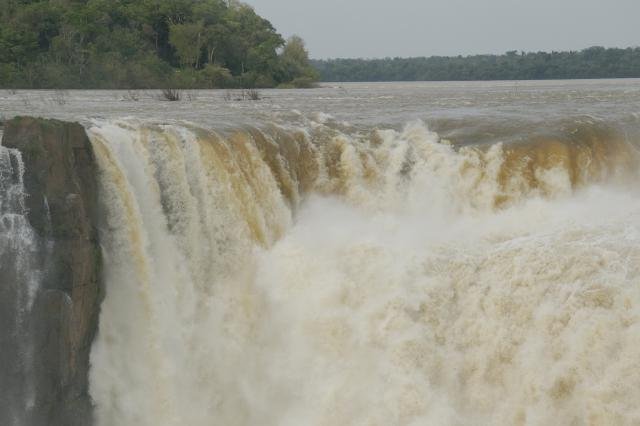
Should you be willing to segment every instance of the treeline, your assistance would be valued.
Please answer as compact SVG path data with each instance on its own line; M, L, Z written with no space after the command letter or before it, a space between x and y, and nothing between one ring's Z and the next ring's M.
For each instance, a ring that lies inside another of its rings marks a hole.
M387 58L383 59L343 59L313 60L312 65L318 70L321 80L330 82L347 81L430 81L499 80L571 79L640 77L640 48L619 49L615 48L592 47L581 51L557 52L546 53L542 52L530 53L511 51L503 55L483 55L448 57Z
M309 87L317 78L317 73L310 65L304 43L298 36L285 41L269 21L257 15L250 6L231 0L0 0L0 88L120 88L137 89L171 87L178 88L276 87Z

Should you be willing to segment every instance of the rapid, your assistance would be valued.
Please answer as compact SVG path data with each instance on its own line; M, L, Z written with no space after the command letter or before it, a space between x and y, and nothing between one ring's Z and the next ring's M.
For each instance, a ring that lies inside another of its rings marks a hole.
M106 222L102 233L106 263L107 297L103 303L99 335L92 354L91 392L97 403L100 424L343 425L434 424L620 424L639 421L640 331L638 320L640 257L640 200L633 189L609 187L610 182L634 179L638 158L634 147L612 139L587 143L541 141L525 147L452 148L418 121L400 131L380 130L359 138L321 128L311 132L243 130L225 136L195 128L122 122L99 124L90 130L98 157Z
M270 107L270 113L235 110L233 120L192 119L182 110L170 119L151 118L148 111L130 117L88 116L84 122L96 156L101 210L100 237L104 260L105 297L91 357L90 386L98 425L497 425L640 425L640 137L640 117L627 109L640 94L625 86L603 101L566 97L577 88L539 88L532 83L525 102L513 101L511 87L498 87L503 103L486 106L485 91L478 89L480 99L464 105L465 88L454 88L447 98L438 86L428 99L441 96L435 104L392 93L413 90L381 86L345 102L344 110L316 110L338 102L326 87L310 109ZM578 110L585 104L599 105L588 111ZM15 154L1 151L0 162ZM545 111L544 100L556 106Z

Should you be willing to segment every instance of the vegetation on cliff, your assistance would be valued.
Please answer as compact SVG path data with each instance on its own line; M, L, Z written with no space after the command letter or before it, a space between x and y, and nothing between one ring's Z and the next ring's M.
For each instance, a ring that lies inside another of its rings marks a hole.
M257 15L251 6L232 0L0 0L0 87L27 88L151 88L168 87L191 88L310 86L317 78L316 71L310 66L303 40L294 36L286 42L267 20Z
M312 61L313 66L318 70L322 81L432 81L455 80L522 80L555 79L606 78L640 77L640 48L618 49L614 48L592 47L581 51L557 52L546 53L542 52L530 53L511 51L503 55L483 55L448 57L387 58L383 59L336 59Z

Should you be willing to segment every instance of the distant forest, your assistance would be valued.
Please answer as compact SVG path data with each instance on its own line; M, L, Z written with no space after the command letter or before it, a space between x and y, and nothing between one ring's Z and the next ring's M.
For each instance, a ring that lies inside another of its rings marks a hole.
M386 81L434 81L503 80L571 79L640 77L640 48L614 48L593 47L580 51L558 52L547 53L543 52L530 53L511 51L503 55L483 55L448 57L387 58L383 59L345 59L311 60L312 65L318 70L322 81L331 82Z
M310 87L317 78L317 73L310 65L304 43L298 36L285 41L268 20L257 15L250 6L231 0L0 0L0 88L151 88L300 87Z

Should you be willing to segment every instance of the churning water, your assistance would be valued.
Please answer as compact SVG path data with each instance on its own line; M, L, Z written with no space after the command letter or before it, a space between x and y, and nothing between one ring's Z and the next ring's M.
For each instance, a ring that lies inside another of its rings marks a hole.
M32 106L32 113L80 120L86 125L98 160L106 293L91 361L91 391L100 425L551 425L640 425L640 148L640 82L629 80L594 82L501 83L355 84L304 91L268 91L260 102L226 102L220 92L194 93L191 100L176 104L144 98L134 103L123 93L72 92L53 114ZM22 112L20 93L6 96L15 112Z

